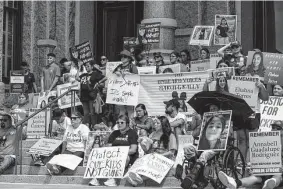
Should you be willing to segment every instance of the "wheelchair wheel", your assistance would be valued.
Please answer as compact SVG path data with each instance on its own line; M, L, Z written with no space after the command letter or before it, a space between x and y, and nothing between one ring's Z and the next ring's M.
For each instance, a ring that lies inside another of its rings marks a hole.
M226 156L223 160L223 170L227 175L231 176L236 179L239 179L244 177L245 171L245 161L243 156L240 151L237 147L233 147L229 149Z

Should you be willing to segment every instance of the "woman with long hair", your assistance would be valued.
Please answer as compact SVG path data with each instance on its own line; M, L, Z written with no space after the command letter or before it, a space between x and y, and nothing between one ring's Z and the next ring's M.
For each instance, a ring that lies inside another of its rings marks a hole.
M226 18L223 17L221 20L220 25L219 24L216 28L219 32L219 44L228 44L229 42L229 38L227 32L228 34L229 28Z
M170 63L172 64L176 64L181 63L177 60L180 58L180 54L178 52L174 51L170 54Z
M199 59L201 60L210 59L210 53L208 49L206 48L201 48L200 51L200 55Z
M282 97L283 95L283 87L279 85L275 85L274 84L273 89L272 91L274 96L278 96Z
M191 62L191 57L190 52L186 49L185 49L180 52L181 60L182 63L187 66L188 72L192 71L191 70L191 65L190 60Z
M247 73L250 73L247 75L255 76L264 77L264 73L265 69L263 63L263 53L260 51L256 51L253 56L251 65L249 65L247 69Z
M226 77L222 76L221 76L217 78L216 81L216 91L221 92L229 92L228 85Z

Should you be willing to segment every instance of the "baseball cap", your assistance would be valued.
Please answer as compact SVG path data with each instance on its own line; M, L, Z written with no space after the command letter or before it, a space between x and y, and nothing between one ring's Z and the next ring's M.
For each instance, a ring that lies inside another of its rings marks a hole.
M170 106L171 105L175 107L177 108L175 109L179 109L180 108L180 104L178 100L176 99L171 99L173 100L165 101L164 100L164 104L166 104L166 106Z

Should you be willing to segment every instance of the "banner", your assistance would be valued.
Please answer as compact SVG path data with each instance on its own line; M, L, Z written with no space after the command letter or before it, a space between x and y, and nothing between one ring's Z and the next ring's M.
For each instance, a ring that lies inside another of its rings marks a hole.
M94 60L93 53L91 48L90 43L91 42L88 41L84 42L69 49L70 51L71 58L78 59L80 59L83 63L84 64L88 62L90 62Z
M89 156L86 169L84 174L84 178L122 178L124 174L124 171L126 163L127 155L128 157L129 146L123 146L119 147L112 147L94 148Z
M66 168L71 170L75 170L82 160L83 159L75 155L71 154L58 154L60 155L55 155L48 163L52 164L53 165L58 165Z
M159 68L159 72L157 73L177 73L184 72L188 72L188 69L186 65L179 63L177 64L176 64L161 66Z
M160 184L171 168L173 165L174 163L175 162L159 154L154 153L152 154L148 154L138 159L137 159L128 172L125 176L128 175L129 172L135 172L138 174L143 175L155 181L159 184Z
M193 32L190 39L189 45L195 45L206 46L210 46L210 44L212 37L214 26L205 26L199 25L201 26L195 26L193 30Z
M48 134L48 130L50 122L50 108L47 108L46 111L43 111L39 113L33 117L28 120L27 129L27 138L31 139L32 138L36 139L39 138L45 137L45 134ZM35 109L29 109L29 116L39 110L39 108Z
M115 69L118 65L122 64L122 62L107 62L106 67L106 77L110 77Z
M268 101L264 101L260 100L260 105L261 121L259 129L262 131L271 131L271 124L275 121L279 120L283 120L282 116L283 114L283 97L273 96L269 96L269 100Z
M259 90L255 83L260 78L241 76L232 76L230 86L229 88L229 92L238 96L239 96L245 100L250 107L254 110L258 108L258 96Z
M108 79L108 86L106 103L113 104L121 105L134 106L138 104L139 93L140 85L140 76L135 74L129 74L118 76L114 73L111 78Z
M91 131L90 133L89 131L88 139L86 143L85 153L84 156L83 165L84 167L87 166L87 163L89 155L94 147L95 148L105 147L108 141L108 139L111 133L111 131Z
M40 155L45 156L49 156L62 144L62 140L51 139L47 138L41 138L29 149L27 153Z
M155 43L159 43L160 41L160 27L161 23L159 22L155 23L140 24L138 30L138 34L139 44Z
M249 143L251 168L253 175L270 175L281 174L282 172L281 143L281 136L280 131L272 131L268 132L250 132L249 135Z
M149 74L156 74L156 66L149 66L145 67L137 67L138 71L139 76L140 75Z
M10 93L24 93L25 91L24 73L24 71L22 70L11 70L10 73Z
M226 110L228 111L209 112L205 112L203 116L203 118L199 142L197 149L199 151L211 150L216 151L222 151L226 150L228 138L230 133L231 122L232 110Z
M178 150L174 165L175 168L179 163L181 166L185 158L184 155L184 146L189 144L193 144L194 140L193 135L192 137L192 132L187 132L187 135L178 135Z
M78 97L76 93L78 92L75 92L73 93L75 97L75 99L72 99L72 92L69 92L69 93L65 95L61 98L58 100L58 104L60 109L70 108L72 106L71 102L75 100L76 101L72 103L76 106L82 105L79 98ZM76 90L80 90L80 83L78 82L74 83L68 83L60 85L57 85L57 90L58 96L62 95L63 93L67 91L71 88Z
M186 72L188 73L170 74L143 75L141 75L141 83L138 102L145 104L145 105L150 116L156 116L165 114L165 106L164 102L172 99L173 97L178 99L181 104L180 111L184 112L188 112L190 110L194 110L186 102L195 94L203 90L203 86L205 82L208 77L208 72Z
M57 95L57 91L49 91L49 93L45 92L41 93L39 93L38 101L37 102L37 106L35 107L39 108L42 108L48 104L50 102L55 99Z
M210 60L208 59L204 59L206 60L198 60L189 62L191 63L191 71L205 71L210 68Z

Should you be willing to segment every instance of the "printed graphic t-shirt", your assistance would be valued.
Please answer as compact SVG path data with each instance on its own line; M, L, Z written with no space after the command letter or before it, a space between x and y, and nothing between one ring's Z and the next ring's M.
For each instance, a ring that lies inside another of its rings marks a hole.
M73 126L68 126L66 130L65 134L62 140L67 142L66 150L67 149L68 151L75 152L79 151L84 152L85 148L85 141L87 140L88 136L90 130L89 129L86 125L82 124L80 124L78 128L74 129Z

